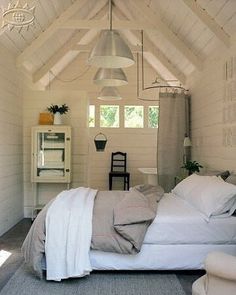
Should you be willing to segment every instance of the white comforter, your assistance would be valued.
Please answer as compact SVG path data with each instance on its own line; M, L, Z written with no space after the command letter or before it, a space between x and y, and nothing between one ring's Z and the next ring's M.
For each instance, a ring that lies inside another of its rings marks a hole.
M47 280L52 280L59 281L66 278L73 277L81 277L89 274L92 269L91 266L89 256L89 252L92 235L92 216L94 201L97 191L89 188L79 187L81 188L72 189L68 191L64 191L59 194L48 210L46 218L46 233L45 250L47 265Z

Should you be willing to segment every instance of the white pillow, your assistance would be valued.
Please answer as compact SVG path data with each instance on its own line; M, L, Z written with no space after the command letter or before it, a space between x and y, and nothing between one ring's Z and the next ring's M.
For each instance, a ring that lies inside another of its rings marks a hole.
M192 175L177 185L172 191L175 194L184 199L201 212L208 218L212 216L216 216L221 215L227 212L228 215L232 214L235 208L236 200L236 186L225 182L220 177L212 176L206 176Z
M186 200L194 198L199 196L199 194L205 186L206 187L212 176L202 176L195 174L193 174L189 176L176 185L172 192L182 198L186 199Z

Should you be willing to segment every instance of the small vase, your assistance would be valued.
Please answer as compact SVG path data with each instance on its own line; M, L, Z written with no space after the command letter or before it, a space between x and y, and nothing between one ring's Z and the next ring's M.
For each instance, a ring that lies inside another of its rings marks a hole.
M59 112L56 112L54 115L54 123L53 121L54 125L58 125L62 124L62 120L61 115Z

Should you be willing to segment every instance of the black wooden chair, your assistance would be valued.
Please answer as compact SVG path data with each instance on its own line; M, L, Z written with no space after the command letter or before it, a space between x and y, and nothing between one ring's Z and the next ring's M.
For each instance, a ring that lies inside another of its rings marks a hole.
M119 152L113 152L111 155L111 170L109 174L109 190L112 190L112 186L113 178L115 177L119 177L124 179L124 190L129 190L130 174L131 173L127 172L127 153Z

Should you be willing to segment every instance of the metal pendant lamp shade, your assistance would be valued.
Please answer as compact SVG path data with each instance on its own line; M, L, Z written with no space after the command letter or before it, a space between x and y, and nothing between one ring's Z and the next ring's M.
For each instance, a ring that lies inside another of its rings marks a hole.
M113 30L104 30L101 34L98 42L92 50L88 59L89 64L97 67L106 68L123 68L128 67L134 64L134 60L133 55L130 49L123 39L122 39L117 31Z
M122 98L119 92L116 87L103 87L97 98L101 100L121 100Z
M95 84L103 86L118 86L127 85L128 83L127 77L126 76L124 72L121 68L112 68L114 69L106 68L100 68L96 73L94 78L93 80Z

